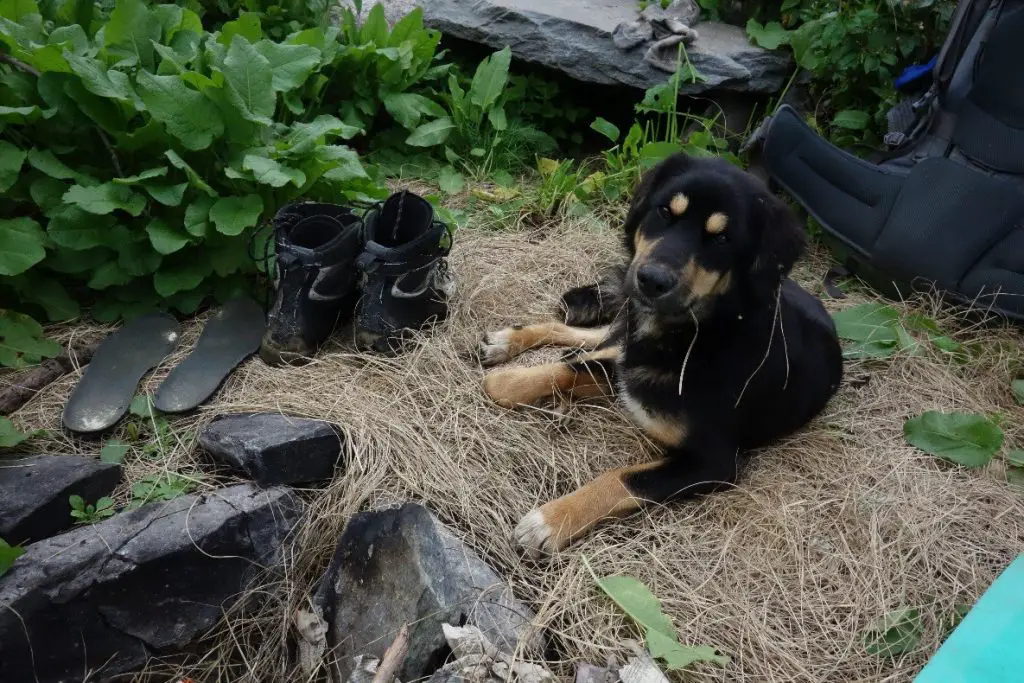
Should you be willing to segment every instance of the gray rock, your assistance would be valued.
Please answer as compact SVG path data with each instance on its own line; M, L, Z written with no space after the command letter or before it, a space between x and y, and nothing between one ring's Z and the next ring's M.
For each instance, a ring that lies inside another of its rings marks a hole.
M341 438L327 422L272 413L227 415L209 424L202 432L199 439L200 446L215 458L245 472L247 476L262 486L306 483L332 479L341 450Z
M237 598L251 577L280 563L280 547L299 516L301 503L285 488L261 490L247 483L201 495L184 496L165 503L154 503L31 545L0 580L0 657L5 681L80 682L84 671L91 669L107 676L139 668L150 655L161 656L180 650L214 625Z
M71 456L54 456L44 455L14 460L0 460L0 537L12 545L38 541L61 532L73 524L69 496L77 494L90 504L111 493L122 478L120 465L104 463L94 459Z
M647 88L667 81L666 72L651 62L661 63L666 56L660 52L645 60L652 43L639 42L625 29L620 30L619 43L634 45L631 50L616 48L614 35L618 26L638 21L637 4L624 0L432 0L424 6L426 24L452 36L488 45L495 50L510 45L516 58L557 69L580 81L602 84ZM791 56L781 51L769 51L751 44L741 27L713 22L701 22L698 29L699 36L686 48L690 63L704 77L705 81L684 84L680 92L691 94L715 89L768 93L779 91L788 74ZM674 70L675 46L661 52L671 53Z
M427 677L441 665L447 646L442 628L443 623L476 625L501 652L537 655L543 644L539 633L530 624L535 615L515 599L502 579L423 507L409 503L396 508L364 512L353 517L342 534L333 559L318 588L314 604L328 624L328 645L335 658L336 680L346 680L360 653L380 658L404 623L410 626L409 652L397 679L405 681Z
M575 683L615 683L618 679L614 669L596 666L585 662L578 663L575 679Z

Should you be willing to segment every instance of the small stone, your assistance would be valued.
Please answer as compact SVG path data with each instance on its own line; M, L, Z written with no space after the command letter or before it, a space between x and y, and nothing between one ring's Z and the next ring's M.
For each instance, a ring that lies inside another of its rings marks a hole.
M79 495L90 505L100 498L111 494L121 479L120 465L105 463L94 459L75 456L42 455L14 460L0 460L0 537L12 545L39 541L65 530L73 524L69 499L70 495Z
M575 683L614 683L617 679L614 670L608 668L596 666L585 662L583 662L578 665L575 677Z
M332 479L341 452L342 438L329 423L318 420L288 416L277 413L251 413L225 416L212 422L204 428L199 438L200 446L216 459L244 472L250 478L263 487L308 483Z
M534 613L514 599L507 584L424 507L409 503L400 507L363 512L352 518L341 536L332 561L317 590L313 603L329 623L328 642L338 680L348 680L356 655L365 654L380 658L403 624L410 625L409 650L403 665L397 676L400 681L418 680L431 675L442 663L447 649L442 624L470 624L477 627L499 651L527 656L540 651L543 642L531 624Z
M301 501L287 488L262 490L248 484L148 505L31 545L0 580L0 657L5 681L34 681L58 683L82 680L82 671L91 671L98 680L140 668L150 658L178 652L215 625L257 574L281 564L281 546L301 514Z

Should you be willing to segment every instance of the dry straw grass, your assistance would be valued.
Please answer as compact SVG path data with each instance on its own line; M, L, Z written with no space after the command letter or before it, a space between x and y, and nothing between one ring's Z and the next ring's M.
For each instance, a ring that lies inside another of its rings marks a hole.
M1008 379L1023 366L1015 330L962 324L945 313L939 322L960 341L983 350L971 364L961 364L932 353L869 363L849 363L842 391L810 427L755 459L734 491L659 509L608 525L544 567L525 562L509 538L518 518L538 503L569 491L605 469L650 458L654 450L614 408L602 403L576 404L562 419L542 410L507 412L490 405L479 389L482 370L470 354L483 331L496 326L543 319L565 288L591 280L599 266L616 257L617 237L593 222L569 220L541 231L462 231L451 259L460 285L451 320L411 353L392 360L354 355L343 334L312 365L274 370L254 359L236 372L217 399L197 416L173 422L178 440L155 462L129 456L128 479L162 468L191 474L213 470L194 445L194 430L218 413L265 410L328 420L341 426L350 444L345 470L325 489L303 492L310 508L287 559L286 576L253 590L266 599L254 610L233 609L202 652L177 665L152 663L149 680L166 680L171 672L205 683L302 680L287 668L290 616L323 571L348 517L370 506L410 499L424 503L507 577L550 636L552 666L559 675L571 676L574 662L629 655L624 641L638 634L593 584L581 558L585 556L598 574L629 573L649 585L674 621L682 643L713 644L734 659L728 668L699 665L676 680L711 681L908 681L935 650L956 604L973 602L1024 545L1024 503L1005 481L1000 460L977 472L950 467L904 443L903 421L928 409L1000 412L1010 447L1024 447L1024 413L1009 397ZM920 607L926 624L920 648L891 661L866 654L861 635L874 619L902 605ZM98 446L56 436L61 407L74 381L70 376L49 389L15 416L22 425L55 429L45 450L97 452ZM816 292L827 263L819 252L801 265L796 276ZM200 328L194 323L176 359L183 355ZM857 295L827 305L842 308L865 299ZM148 383L151 390L172 364L168 362ZM223 472L203 485L231 481Z

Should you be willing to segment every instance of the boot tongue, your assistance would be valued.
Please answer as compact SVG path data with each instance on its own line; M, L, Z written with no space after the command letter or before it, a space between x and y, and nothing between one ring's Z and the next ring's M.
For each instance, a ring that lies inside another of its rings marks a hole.
M293 227L290 236L290 242L296 246L311 250L317 250L327 245L341 234L344 226L334 218L324 215L315 215L301 220Z

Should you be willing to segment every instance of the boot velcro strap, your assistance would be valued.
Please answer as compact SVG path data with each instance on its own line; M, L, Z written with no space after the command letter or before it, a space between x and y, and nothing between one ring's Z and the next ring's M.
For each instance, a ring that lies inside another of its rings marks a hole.
M356 266L361 270L368 273L390 276L401 275L428 267L440 260L441 256L437 254L415 255L398 260L388 260L380 255L375 254L369 251L364 251L356 260Z

